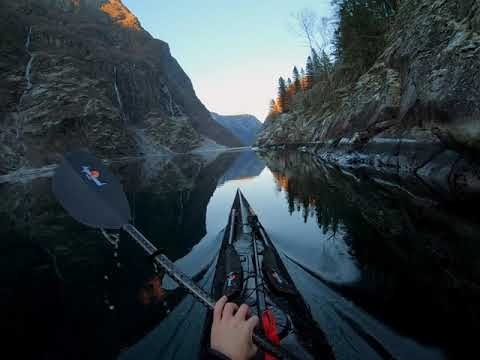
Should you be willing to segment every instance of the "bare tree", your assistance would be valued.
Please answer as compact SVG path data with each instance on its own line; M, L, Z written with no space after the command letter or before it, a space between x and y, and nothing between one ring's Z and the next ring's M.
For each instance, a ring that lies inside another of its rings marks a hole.
M324 51L328 53L330 52L326 50L330 47L333 37L335 30L335 22L333 18L323 17L319 19L316 25L316 32L321 40L320 47L317 49L321 52Z
M307 8L305 8L300 11L292 15L292 21L290 24L290 28L295 35L305 40L306 43L310 49L315 49L320 52L325 51L329 54L328 48L330 47L335 29L335 23L332 18L324 17L319 17L316 12Z
M292 15L293 23L291 27L294 33L298 36L306 39L307 43L310 48L318 47L318 43L316 37L316 30L317 26L318 18L317 14L312 10L307 8L303 8L300 12Z

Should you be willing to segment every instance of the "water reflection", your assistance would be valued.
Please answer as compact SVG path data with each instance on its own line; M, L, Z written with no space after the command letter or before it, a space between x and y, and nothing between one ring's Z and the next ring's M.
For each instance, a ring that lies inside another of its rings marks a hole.
M431 196L422 184L402 183L376 178L362 172L348 173L302 154L277 152L262 154L273 174L278 190L285 194L290 214L297 212L305 222L314 218L321 232L331 238L330 247L335 247L332 265L341 263L343 270L348 262L339 260L338 256L346 251L355 261L355 276L335 278L328 270L328 262L322 252L323 244L313 256L283 241L279 244L284 250L285 261L290 264L290 270L298 275L297 280L305 285L306 297L318 311L319 321L331 329L332 341L343 342L336 354L348 354L348 358L365 358L349 352L345 340L362 347L358 339L362 337L370 350L365 353L384 357L385 353L396 358L440 358L440 353L415 345L401 338L401 333L419 341L445 349L447 356L455 358L467 350L469 344L464 340L478 328L480 310L478 306L480 271L476 258L480 247L477 240L480 227L476 219L460 213L454 204L446 204ZM343 331L346 336L337 333L339 327L344 327ZM346 304L352 300L358 307ZM387 331L378 329L386 326L391 328ZM399 333L395 336L390 332L394 329ZM450 332L454 327L456 334Z
M3 325L8 331L7 344L29 343L33 346L15 348L16 355L22 358L36 358L40 355L51 359L114 358L120 350L132 346L147 334L174 308L186 298L185 293L155 271L140 249L122 233L118 246L108 243L98 231L86 228L72 220L54 200L50 188L50 178L41 178L27 183L0 184L0 235L2 248L0 266L2 274L1 307L4 312ZM193 261L184 258L199 241L206 236L206 218L207 206L220 178L241 154L233 153L206 158L199 156L186 156L173 159L153 158L114 162L110 165L124 183L137 226L173 260L178 259L188 273L198 280L203 278L215 255L214 241L208 240L194 252L203 255Z
M478 222L459 206L438 200L422 183L401 183L393 179L380 178L361 171L349 173L297 153L264 153L260 159L252 152L223 154L216 157L186 156L172 159L152 158L113 162L111 166L125 185L137 226L185 272L208 289L212 281L216 256L229 210L237 188L241 188L281 253L291 275L340 359L407 358L456 358L470 350L466 337L479 329L479 306ZM117 247L107 242L98 231L88 229L69 218L51 196L49 179L43 178L23 184L0 184L0 233L1 309L5 312L3 324L7 331L6 344L32 344L13 349L20 358L78 359L115 358L120 352L122 359L172 359L195 358L199 346L205 310L166 276L156 272L139 247L122 233Z

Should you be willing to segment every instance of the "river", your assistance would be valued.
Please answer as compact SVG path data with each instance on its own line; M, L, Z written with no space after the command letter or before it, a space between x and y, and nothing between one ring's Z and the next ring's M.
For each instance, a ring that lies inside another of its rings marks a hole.
M300 153L276 152L257 154L248 151L218 154L179 156L173 159L153 158L113 161L110 166L122 178L132 210L135 225L183 270L206 288L211 284L216 256L229 210L238 187L242 190L279 250L289 272L327 338L337 359L452 359L467 355L476 347L467 339L479 329L480 270L478 237L480 224L468 209L415 180L385 178L362 171L345 171ZM76 224L52 198L49 177L22 182L0 184L1 294L2 323L7 347L4 351L21 358L76 359L194 359L200 342L205 310L188 295L178 290L170 279L164 277L161 287L177 293L167 304L158 294L158 278L154 268L137 245L124 234L111 233L111 242L106 241L101 233Z

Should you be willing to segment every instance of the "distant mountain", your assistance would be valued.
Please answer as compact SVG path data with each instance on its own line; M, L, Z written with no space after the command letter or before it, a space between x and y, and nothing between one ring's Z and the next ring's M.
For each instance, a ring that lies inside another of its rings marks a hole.
M222 126L226 128L238 138L246 145L252 145L255 141L257 135L262 128L262 124L255 116L247 114L237 115L221 115L212 112L211 114L213 119Z

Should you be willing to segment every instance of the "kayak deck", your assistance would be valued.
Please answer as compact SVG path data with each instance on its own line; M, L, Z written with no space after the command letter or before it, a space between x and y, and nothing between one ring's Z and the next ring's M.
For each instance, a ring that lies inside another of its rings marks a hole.
M324 334L312 318L308 307L296 288L277 251L257 217L240 190L238 190L230 212L217 262L211 293L214 299L218 299L224 295L228 297L230 301L239 305L245 303L251 307L251 313L259 316L260 322L257 330L265 336L265 325L270 328L269 324L262 324L262 316L273 317L275 331L281 345L292 351L299 357L305 359L321 357L328 359L333 357L330 347L326 341ZM210 313L205 322L204 335L204 348L208 347L212 318ZM259 358L263 358L260 353Z

